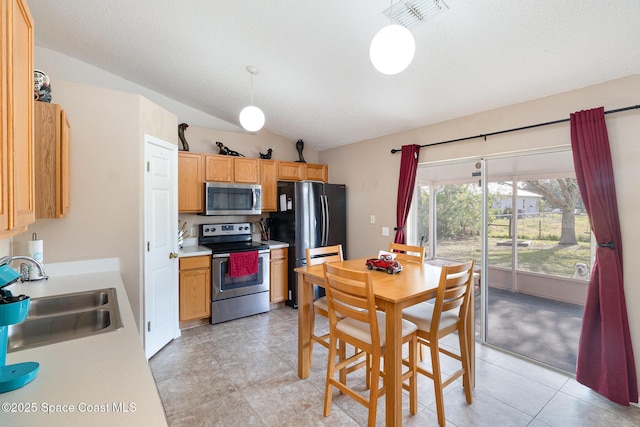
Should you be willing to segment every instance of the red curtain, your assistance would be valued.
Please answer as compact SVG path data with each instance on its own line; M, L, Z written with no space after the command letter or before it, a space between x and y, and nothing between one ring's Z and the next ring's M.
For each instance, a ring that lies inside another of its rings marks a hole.
M397 222L395 229L396 232L394 242L403 244L407 242L404 230L410 207L414 191L420 146L414 144L412 145L403 145L401 151L401 159L397 198L397 206L396 210Z
M624 405L638 401L637 378L628 322L623 285L622 254L622 244L612 163L603 106L595 109L577 112L570 115L572 149L577 179L581 194L597 244L595 260L590 278L579 345L576 376L577 381L593 389L614 402Z

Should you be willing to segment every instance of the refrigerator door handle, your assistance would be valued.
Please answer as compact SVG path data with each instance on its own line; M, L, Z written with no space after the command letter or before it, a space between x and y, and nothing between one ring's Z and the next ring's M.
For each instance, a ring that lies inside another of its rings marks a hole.
M322 234L323 232L322 241L323 247L328 245L329 226L328 201L326 195L322 195L321 197L322 199L323 219Z

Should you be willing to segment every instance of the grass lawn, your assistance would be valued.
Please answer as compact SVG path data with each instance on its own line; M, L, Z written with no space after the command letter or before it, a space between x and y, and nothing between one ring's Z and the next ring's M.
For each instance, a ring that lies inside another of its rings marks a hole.
M558 245L561 227L561 214L544 214L536 216L518 219L518 232L519 240L531 241L531 245L527 247L518 247L518 268L522 270L566 277L573 277L575 262L581 262L590 265L590 230L587 215L576 215L576 236L579 244L570 246L562 246ZM489 228L488 256L490 265L510 268L512 264L512 246L499 246L498 243L510 240L506 228L499 225L508 225L508 219L498 219ZM479 261L481 257L481 241L479 236L455 240L439 240L437 244L437 257L442 258L460 260L473 258Z

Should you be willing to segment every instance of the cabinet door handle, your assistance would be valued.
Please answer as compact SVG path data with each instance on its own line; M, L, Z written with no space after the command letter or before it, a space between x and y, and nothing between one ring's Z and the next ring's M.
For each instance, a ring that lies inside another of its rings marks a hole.
M169 254L169 258L172 259L178 258L178 254L174 252L173 252Z

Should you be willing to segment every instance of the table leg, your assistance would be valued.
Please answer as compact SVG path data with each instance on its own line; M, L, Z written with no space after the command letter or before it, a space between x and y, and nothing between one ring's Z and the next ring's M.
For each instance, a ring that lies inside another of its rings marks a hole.
M298 273L298 363L298 376L302 379L309 377L310 373L311 360L310 359L311 353L310 349L312 344L311 339L311 298L313 285L305 281L305 277L303 273Z
M474 290L472 287L469 302L469 307L466 322L467 340L469 363L469 377L472 391L475 387L475 301Z
M401 308L393 304L386 305L386 342L384 367L385 371L386 401L386 427L402 426L402 339L401 334L397 332L402 330L402 312Z

